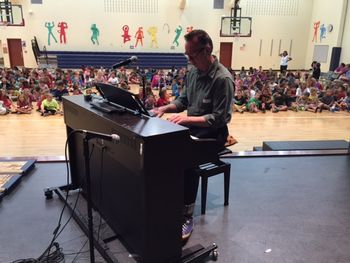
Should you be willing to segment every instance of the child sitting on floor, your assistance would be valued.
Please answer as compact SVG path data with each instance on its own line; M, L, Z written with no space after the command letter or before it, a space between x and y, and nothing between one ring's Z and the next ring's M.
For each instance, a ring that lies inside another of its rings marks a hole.
M6 115L8 112L6 108L4 107L3 102L4 101L0 101L0 115Z
M0 89L0 101L2 101L2 105L7 109L7 112L12 112L13 104L12 100L10 98L7 93L5 89Z
M256 92L254 96L255 97L250 98L247 104L247 108L251 113L255 113L259 112L259 108L261 104L261 101L259 100L260 96L260 92Z
M334 104L331 109L334 113L334 111L345 110L349 112L350 112L350 92L347 92L346 96L342 99L334 103Z
M316 109L315 108L315 112L316 114L319 109L320 114L321 113L323 109L330 110L332 106L334 103L334 98L332 89L328 88L330 89L327 89L326 94L322 97L321 97L319 101L320 101Z
M17 98L17 103L16 112L19 113L26 114L30 114L32 109L31 103L29 101L25 96L24 94L20 94Z
M169 94L168 94L166 89L161 89L159 93L159 97L156 103L156 107L159 107L164 106L170 103L169 98Z
M145 104L146 109L149 110L153 109L155 105L156 101L155 96L153 94L149 94L146 99Z
M73 84L73 90L72 94L75 95L79 95L83 94L80 88L77 84Z
M51 92L54 98L55 97L58 101L62 101L62 96L69 95L68 89L65 87L63 82L62 81L58 81L56 84L56 88L51 91Z
M291 110L292 109L294 111L306 111L308 107L309 98L310 94L309 92L304 92L302 96L298 97L297 96L296 102L292 102Z
M268 87L262 89L262 94L260 98L261 104L261 110L264 114L266 111L271 109L271 105L273 101L271 94L271 93Z
M308 99L306 110L311 111L315 111L317 107L319 102L317 92L317 88L311 88L310 93L310 95Z
M52 94L51 93L47 93L46 95L46 99L44 99L41 105L41 110L42 114L41 114L42 116L55 115L59 110L59 106L58 102L54 99Z
M41 92L40 96L37 100L37 111L41 112L39 111L41 111L41 107L42 103L46 98L46 95L50 92L46 91L42 91L44 92Z
M237 90L236 96L234 96L234 100L233 109L238 112L243 113L246 109L247 100L245 96L243 96L243 94L242 90Z
M286 111L288 110L288 106L286 104L285 93L284 95L283 89L279 87L275 93L273 95L273 102L271 105L271 109L273 113L276 113L280 111Z

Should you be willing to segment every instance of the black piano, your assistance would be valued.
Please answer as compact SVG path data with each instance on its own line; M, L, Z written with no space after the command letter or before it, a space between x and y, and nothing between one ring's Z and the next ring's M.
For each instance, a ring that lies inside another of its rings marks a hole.
M87 102L81 94L77 96L68 96L63 98L64 118L68 133L76 129L84 129L107 134L117 134L121 137L119 143L109 142L98 139L93 139L89 141L92 202L94 207L102 216L112 229L122 237L131 251L139 256L140 262L175 262L181 258L182 249L181 234L183 199L183 178L184 170L218 158L216 144L212 141L198 141L191 138L187 128L164 120L130 112L105 113L94 108ZM69 142L69 156L72 175L72 184L76 188L86 189L86 182L84 176L83 135L76 133Z

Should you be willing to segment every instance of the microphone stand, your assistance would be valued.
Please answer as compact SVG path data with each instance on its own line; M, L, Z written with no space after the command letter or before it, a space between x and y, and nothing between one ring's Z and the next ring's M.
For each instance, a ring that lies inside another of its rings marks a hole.
M144 106L146 102L146 75L144 74L140 77L142 77L142 81L143 97L142 99L143 101Z
M89 140L95 138L103 138L105 135L107 140L111 139L114 140L119 140L119 136L113 134L110 136L106 134L90 132L85 130L81 130L79 131L83 133L83 150L85 170L86 185L87 203L88 225L88 238L89 242L90 260L91 263L95 263L94 248L93 225L92 201L91 192L91 186L90 165L89 141ZM113 137L116 136L118 137Z
M138 76L139 76L141 80L142 90L142 98L139 99L143 102L143 105L145 105L146 99L146 75L145 73L141 73L138 69L136 72Z
M88 143L91 138L94 138L86 132L84 132L83 147L84 160L85 168L85 173L87 188L87 202L88 224L88 238L89 242L90 260L91 263L95 263L94 249L93 230L93 222L91 192L91 185L90 168L89 147Z

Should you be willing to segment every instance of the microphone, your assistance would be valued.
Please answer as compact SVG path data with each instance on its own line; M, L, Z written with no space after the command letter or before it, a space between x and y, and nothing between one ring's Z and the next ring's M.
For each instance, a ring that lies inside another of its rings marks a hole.
M137 61L138 60L137 56L131 56L131 57L123 61L121 61L113 65L112 66L113 69L115 69L129 64Z
M107 134L101 133L85 130L81 130L81 131L87 139L98 138L108 141L111 141L117 143L120 141L120 136L116 134Z

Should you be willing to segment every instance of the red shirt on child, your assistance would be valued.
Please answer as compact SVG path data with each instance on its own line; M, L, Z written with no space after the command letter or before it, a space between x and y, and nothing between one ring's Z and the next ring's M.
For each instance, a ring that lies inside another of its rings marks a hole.
M156 107L159 107L169 104L169 101L166 99L162 98L158 98L157 102L156 103Z

